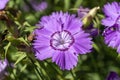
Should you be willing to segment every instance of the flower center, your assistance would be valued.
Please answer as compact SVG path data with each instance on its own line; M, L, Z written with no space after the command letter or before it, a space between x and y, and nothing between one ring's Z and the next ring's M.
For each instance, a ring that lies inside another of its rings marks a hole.
M71 45L73 44L74 40L74 39L70 32L63 30L65 31L58 31L54 33L53 34L51 37L50 44L53 49L63 51L68 50Z

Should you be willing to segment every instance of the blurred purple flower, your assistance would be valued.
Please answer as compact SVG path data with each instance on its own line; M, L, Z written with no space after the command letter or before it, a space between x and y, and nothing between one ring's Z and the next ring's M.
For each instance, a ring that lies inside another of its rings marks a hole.
M9 0L0 0L0 10L4 9Z
M83 8L81 5L80 7L77 12L78 12L78 16L80 19L84 18L86 14L89 14L87 13L91 10L88 8Z
M7 60L5 58L4 62L3 60L0 60L0 80L3 80L5 75L6 75L6 71L5 70L8 64Z
M120 80L120 78L116 72L110 72L106 79L107 80Z
M74 16L76 15L71 15L67 13L59 12L53 12L52 15L43 17L37 26L42 27L37 29L34 32L36 36L33 44L33 48L36 54L37 59L41 60L45 60L45 59L53 57L52 58L52 62L54 62L58 65L59 65L62 70L69 70L73 68L73 67L77 65L78 60L77 56L79 55L77 54L85 54L89 52L91 52L92 44L91 38L88 37L90 36L89 34L84 32L81 27L82 27L82 23L79 19Z
M29 3L31 5L28 5L24 4L24 6L23 10L26 11L30 11L32 9L36 11L41 11L41 12L45 10L48 6L48 4L45 0L43 1L30 0Z
M34 10L39 11L44 11L48 6L47 2L46 1L38 2L34 0L30 1L30 2Z
M6 68L8 63L6 59L3 61L4 60L0 60L0 73L6 69L4 68Z
M120 53L120 4L119 4L116 2L115 2L110 3L112 4L108 3L105 5L104 6L103 10L106 16L102 21L102 24L106 26L104 31L103 34L103 35L105 39L105 43L109 45L108 46L112 47L113 48L117 48L117 52Z

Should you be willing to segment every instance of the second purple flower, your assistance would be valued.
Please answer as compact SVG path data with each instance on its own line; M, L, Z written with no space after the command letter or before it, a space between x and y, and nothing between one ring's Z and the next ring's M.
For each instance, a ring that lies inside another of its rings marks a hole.
M117 48L117 52L120 53L120 4L116 2L114 2L110 3L112 4L108 3L105 5L104 6L103 10L105 14L106 17L102 20L102 23L105 27L105 29L103 33L105 39L105 43L109 45L108 46L112 47L113 48Z

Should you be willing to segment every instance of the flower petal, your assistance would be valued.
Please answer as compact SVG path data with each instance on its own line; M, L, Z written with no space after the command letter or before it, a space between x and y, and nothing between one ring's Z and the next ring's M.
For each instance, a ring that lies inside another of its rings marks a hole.
M111 33L109 33L109 34L105 36L105 43L109 45L108 46L112 47L113 48L117 48L117 52L120 53L120 42L119 44L120 40L120 33L116 31L115 31Z
M47 48L36 50L35 49L36 55L35 53L36 58L40 60L44 60L48 58L51 58L54 52L53 48L52 50L51 47L45 47Z
M79 34L74 35L75 41L73 45L73 46L77 53L82 54L86 54L87 52L91 52L91 50L90 50L92 47L92 42L90 37L89 39L89 34L82 32L77 33ZM78 37L78 35L79 35L79 36Z
M116 23L117 17L116 18L114 17L115 18L107 17L109 18L105 18L102 20L102 24L106 26L112 26Z
M64 52L58 52L54 53L54 56L52 57L52 61L56 63L58 65L59 65L62 70L66 70L64 69L69 70L73 68L73 67L77 65L77 61L78 61L77 55L68 51Z
M120 7L117 2L112 2L114 3L109 4L111 3L107 3L106 6L105 4L103 10L106 16L110 17L115 18L119 16L120 12L119 9L120 11Z

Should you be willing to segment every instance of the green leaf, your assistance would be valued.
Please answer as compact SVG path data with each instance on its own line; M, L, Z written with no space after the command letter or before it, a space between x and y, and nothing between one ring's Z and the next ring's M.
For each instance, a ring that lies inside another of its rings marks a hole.
M21 69L20 72L22 72L26 69L27 65L26 63Z
M24 22L23 25L24 26L31 26L28 22Z
M21 26L21 25L18 21L14 21L16 25Z
M28 46L29 46L29 45L26 40L22 37L21 37L19 38L18 39L18 40L24 43Z
M14 0L13 0L9 1L9 2L7 6L10 8L12 8L14 5Z
M11 35L7 35L6 38L6 40L11 41L9 42L16 40L14 39L16 38Z
M99 28L100 26L100 21L98 17L96 16L94 21L93 19L94 26L95 28Z
M2 33L7 29L5 24L7 24L2 21L0 21L0 33Z
M24 31L27 32L31 32L37 27L35 26L29 26L31 27L26 27Z
M4 47L5 53L5 57L6 57L8 50L11 45L11 42L10 42Z
M97 14L97 16L101 19L105 18L106 17L102 14Z
M120 54L118 54L116 58L116 59L119 63L120 59Z
M23 52L21 54L20 52L20 57L18 58L14 65L18 64L18 63L24 59L27 55Z
M100 53L100 50L98 46L94 43L93 46L96 51Z

